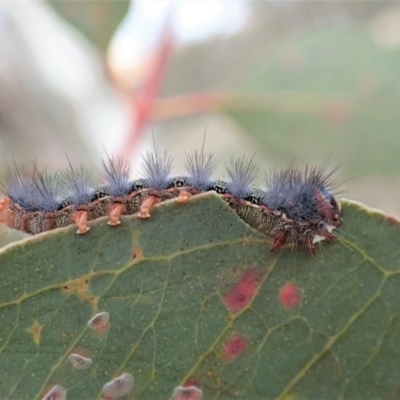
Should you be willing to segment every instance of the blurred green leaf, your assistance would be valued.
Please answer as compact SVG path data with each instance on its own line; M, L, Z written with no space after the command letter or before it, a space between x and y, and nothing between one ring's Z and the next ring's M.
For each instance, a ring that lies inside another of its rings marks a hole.
M79 0L81 1L67 0L62 1L54 0L46 0L59 14L80 31L100 49L104 51L107 49L110 40L116 29L123 18L129 6L129 0L110 1L108 0Z
M338 243L325 243L314 257L303 249L281 248L275 255L269 252L270 240L243 223L222 199L213 193L195 197L186 205L167 202L157 206L149 220L141 220L134 216L124 217L121 226L110 228L104 218L94 221L87 235L75 235L75 226L46 233L4 248L0 254L1 285L0 296L0 399L41 399L46 391L57 384L67 389L69 399L100 399L103 385L122 373L131 373L134 377L134 388L129 398L146 399L171 399L174 387L190 382L201 385L205 399L330 398L397 398L400 369L398 344L400 339L400 227L398 221L350 202L343 203L344 222ZM98 312L108 312L110 317L108 329L90 330L86 323ZM281 304L282 287L298 288L297 306L285 307ZM84 370L75 369L68 360L69 353L83 354L92 360L92 365Z
M330 27L313 27L286 38L281 37L275 45L267 47L268 52L259 56L259 61L251 68L237 85L238 89L259 95L258 101L228 110L229 114L248 132L257 137L269 159L285 164L295 158L303 163L312 163L330 155L337 162L342 161L349 175L385 173L396 177L400 171L400 165L397 161L400 148L400 115L398 111L400 104L400 81L398 77L398 66L400 62L400 51L379 47L373 40L371 30L366 25L356 24L350 26L338 24Z

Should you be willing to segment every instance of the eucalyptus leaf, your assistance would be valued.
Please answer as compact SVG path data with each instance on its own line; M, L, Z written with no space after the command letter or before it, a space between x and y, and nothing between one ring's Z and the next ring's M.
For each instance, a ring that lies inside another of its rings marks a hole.
M66 389L68 399L164 399L179 398L181 387L195 386L203 391L203 399L336 398L395 398L399 396L400 357L400 227L397 220L352 202L342 201L344 222L338 231L339 241L322 242L314 257L304 248L281 247L277 253L270 253L271 239L249 228L217 194L209 193L192 198L186 205L169 201L156 206L150 219L142 220L134 216L123 217L121 226L109 227L104 217L90 223L91 229L86 235L76 235L74 226L45 233L7 246L0 251L1 288L0 293L0 399L42 399L48 391L58 385ZM200 391L193 389L190 398L200 398Z

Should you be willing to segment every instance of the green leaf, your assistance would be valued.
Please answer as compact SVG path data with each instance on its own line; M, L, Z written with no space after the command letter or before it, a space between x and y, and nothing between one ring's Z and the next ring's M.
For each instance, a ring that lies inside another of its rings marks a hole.
M126 14L129 7L129 0L121 0L117 2L101 1L84 1L74 2L66 1L48 0L48 3L69 23L76 28L82 33L96 46L105 53L112 37L121 22Z
M110 228L104 218L94 221L88 234L76 236L74 227L49 232L9 246L0 252L1 287L0 294L0 399L39 399L56 384L68 389L68 399L101 399L103 385L124 373L134 375L134 387L128 396L116 395L107 398L171 399L174 388L187 383L202 387L204 399L329 398L397 398L400 369L398 344L400 340L400 227L398 221L354 203L343 202L344 221L338 242L324 243L314 257L302 248L282 248L275 254L269 253L270 239L250 228L215 193L195 197L186 205L164 202L155 208L150 219L141 220L134 216L124 217L121 226ZM92 365L79 364L87 369L77 369L68 359L71 352L92 359ZM109 313L109 323L99 316L89 327L87 322L101 311Z
M388 50L377 45L369 28L361 24L346 28L340 24L336 26L317 26L305 27L294 34L276 38L273 45L259 55L258 63L253 63L241 79L236 76L235 87L246 93L254 95L252 102L243 96L237 107L229 109L229 114L247 133L255 136L266 159L272 164L286 165L295 159L299 163L320 162L321 156L331 155L332 160L343 161L343 167L350 176L361 174L375 177L377 173L396 178L400 171L400 165L397 161L400 142L399 130L400 118L398 111L398 85L392 83L397 81L400 52ZM360 152L360 142L364 148ZM374 154L366 158L364 154Z

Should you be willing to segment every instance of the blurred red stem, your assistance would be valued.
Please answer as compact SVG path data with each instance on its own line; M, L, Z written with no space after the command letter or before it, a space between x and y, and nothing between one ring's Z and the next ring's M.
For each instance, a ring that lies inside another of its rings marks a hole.
M142 84L135 95L132 98L132 102L130 114L130 123L127 136L118 153L123 158L129 158L132 152L137 149L142 139L145 132L145 128L151 116L154 101L161 87L169 60L173 50L174 42L172 31L168 22L167 22L158 47L150 64L151 66L144 78Z

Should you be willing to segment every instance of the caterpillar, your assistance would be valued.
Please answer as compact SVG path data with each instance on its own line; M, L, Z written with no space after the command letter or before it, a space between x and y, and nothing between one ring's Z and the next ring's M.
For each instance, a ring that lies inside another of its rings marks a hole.
M273 239L271 252L285 244L302 245L315 255L315 243L319 237L334 241L336 235L331 231L340 225L342 218L338 204L333 194L334 184L333 175L335 171L326 172L326 167L307 167L301 170L292 165L282 170L275 169L267 176L265 189L255 189L253 185L259 170L251 158L232 159L226 170L228 179L224 181L212 179L217 164L213 153L204 151L204 147L186 154L185 175L171 177L172 160L166 151L162 152L155 146L155 150L145 154L142 167L144 178L135 180L130 179L130 166L126 159L107 157L102 162L102 173L104 185L96 189L92 185L91 173L84 166L74 167L68 159L69 167L64 172L52 175L33 164L33 172L29 173L15 164L13 169L6 167L6 175L2 187L5 195L0 200L0 221L10 227L33 235L49 230L74 224L77 228L77 234L86 234L90 229L88 221L108 215L108 225L115 226L120 224L122 215L137 214L139 218L149 218L153 206L162 201L173 199L178 203L185 204L192 197L204 192L214 191L225 200L241 219L252 227Z

